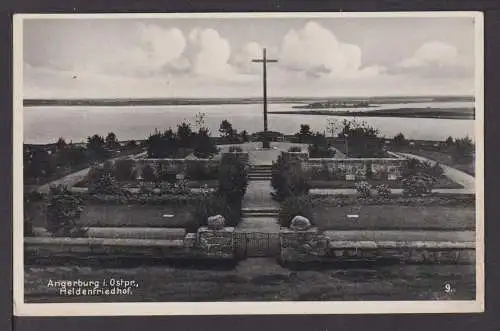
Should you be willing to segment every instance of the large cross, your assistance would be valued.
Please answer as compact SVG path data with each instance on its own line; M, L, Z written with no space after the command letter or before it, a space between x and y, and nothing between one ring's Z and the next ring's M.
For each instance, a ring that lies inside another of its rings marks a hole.
M267 109L267 63L274 63L279 61L275 59L268 59L266 56L266 47L263 50L263 55L262 59L253 59L252 62L263 63L263 102L264 124L263 147L264 148L270 148L270 145L268 137L268 132Z

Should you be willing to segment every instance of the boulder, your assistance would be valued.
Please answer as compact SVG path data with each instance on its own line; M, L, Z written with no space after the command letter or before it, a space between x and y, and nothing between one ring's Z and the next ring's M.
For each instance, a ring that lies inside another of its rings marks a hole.
M304 231L310 228L311 227L311 223L310 220L305 217L298 215L292 219L292 220L290 224L290 229L298 231Z
M209 229L215 230L224 228L225 224L225 218L221 215L214 215L216 216L212 216L208 217L207 224Z

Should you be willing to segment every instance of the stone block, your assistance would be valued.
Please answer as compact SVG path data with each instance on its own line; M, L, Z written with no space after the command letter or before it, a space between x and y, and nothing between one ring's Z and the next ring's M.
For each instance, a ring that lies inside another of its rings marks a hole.
M216 216L212 216L208 217L207 224L209 229L218 230L224 228L226 222L224 217L221 215L214 215Z
M397 175L394 173L389 173L388 176L388 180L394 181L397 180Z
M187 248L193 248L195 247L197 242L197 238L196 233L187 233L184 239L184 247Z
M225 227L221 229L211 229L207 227L202 227L198 229L197 236L197 247L200 248L203 253L210 257L228 257L234 255L234 243L233 239L234 227Z
M304 231L310 228L311 227L311 223L310 220L303 216L297 215L292 220L290 224L290 229L297 231Z

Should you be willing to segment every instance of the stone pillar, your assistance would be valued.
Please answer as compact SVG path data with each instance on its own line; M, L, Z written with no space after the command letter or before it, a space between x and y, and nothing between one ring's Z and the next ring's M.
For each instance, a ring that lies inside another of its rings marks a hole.
M296 216L292 221L289 228L280 228L280 235L281 258L284 263L298 263L319 262L326 255L328 247L328 240L316 227L312 227L309 220L301 216Z
M208 218L208 226L199 228L197 232L197 246L205 256L212 258L230 259L234 258L234 243L233 239L234 227L225 227L225 221L221 214Z

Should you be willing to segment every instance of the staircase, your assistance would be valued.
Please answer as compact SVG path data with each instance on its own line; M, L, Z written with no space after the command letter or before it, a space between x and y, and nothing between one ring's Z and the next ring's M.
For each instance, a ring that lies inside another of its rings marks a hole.
M238 226L238 231L242 232L277 233L280 229L278 221L279 209L275 208L266 208L242 208L242 219Z
M266 218L277 218L279 214L279 209L275 208L243 208L242 211L242 218L259 218L257 217Z
M264 181L271 180L272 172L272 165L253 165L250 169L248 175L248 179L251 181Z

